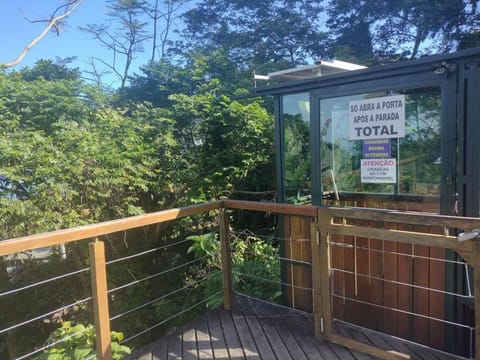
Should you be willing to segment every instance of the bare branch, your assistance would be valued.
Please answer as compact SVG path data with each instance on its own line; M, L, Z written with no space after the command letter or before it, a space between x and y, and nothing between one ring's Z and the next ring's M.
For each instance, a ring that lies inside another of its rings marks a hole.
M0 64L0 67L6 68L15 66L19 64L27 54L40 40L44 38L49 31L54 28L58 35L58 25L62 20L66 18L76 10L83 0L70 0L57 7L52 14L49 20L28 21L33 22L46 22L47 24L44 30L25 47L15 60L6 63ZM61 10L63 13L59 15L58 14Z

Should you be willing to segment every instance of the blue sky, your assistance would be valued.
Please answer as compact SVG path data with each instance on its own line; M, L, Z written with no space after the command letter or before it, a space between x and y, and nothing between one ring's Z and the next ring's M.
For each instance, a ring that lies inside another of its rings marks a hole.
M25 66L31 66L38 60L44 58L55 59L56 55L61 58L72 56L78 57L72 65L83 69L88 68L87 62L90 57L94 56L99 57L108 61L111 57L110 53L99 45L91 36L78 30L78 26L84 26L88 24L102 24L106 19L105 0L85 0L66 21L66 26L59 37L54 33L50 33L34 47L30 51L24 59L15 69L19 69ZM0 63L14 60L27 44L40 34L46 24L29 23L24 17L34 20L49 18L52 12L61 1L51 0L0 0ZM145 54L136 60L136 66L147 63L149 54Z

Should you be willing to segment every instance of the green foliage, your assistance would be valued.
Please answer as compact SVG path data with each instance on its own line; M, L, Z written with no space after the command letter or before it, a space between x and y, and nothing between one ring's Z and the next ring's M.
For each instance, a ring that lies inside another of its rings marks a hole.
M47 340L45 345L50 347L40 355L34 358L37 360L79 360L91 358L91 356L96 359L95 339L96 337L94 326L90 324L85 325L81 324L75 324L69 321L64 321L62 325L51 334ZM128 347L120 344L124 338L123 333L111 331L112 357L113 360L120 360L125 358L131 351Z
M217 256L220 248L220 244L216 237L216 233L207 233L205 234L188 236L187 239L193 242L190 246L187 252L192 253L194 257L199 258L205 256L211 257L213 258Z
M180 144L180 156L183 160L183 172L180 176L189 179L189 198L196 201L204 201L229 195L236 190L237 185L245 181L258 166L273 161L273 119L256 101L244 105L221 94L221 88L217 81L212 81L201 93L191 96L181 94L170 97L174 102L172 117L176 120L176 128L175 132Z
M234 288L238 291L256 297L276 302L280 300L281 295L280 280L280 264L278 247L274 246L271 242L247 232L243 232L231 237ZM219 244L213 233L204 235L196 236L190 238L193 242L189 249L197 258L208 257L207 266L207 270L195 269L192 276L193 281L199 278L205 277L205 271L211 272L215 269L221 270L220 258L218 256ZM213 276L206 276L207 280L202 286L203 292L203 296L207 297L212 294L214 289L220 289L222 285L221 278L221 273L214 273ZM210 303L211 306L222 304L221 294Z

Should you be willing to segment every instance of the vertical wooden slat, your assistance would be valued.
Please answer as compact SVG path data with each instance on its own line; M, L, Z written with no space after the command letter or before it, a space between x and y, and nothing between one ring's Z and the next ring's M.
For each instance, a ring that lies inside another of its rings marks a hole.
M228 215L225 209L221 209L218 217L221 247L221 258L222 266L223 284L223 288L224 308L227 310L231 310L233 305L233 296L232 273L232 268L231 253L229 237L229 228Z
M369 274L371 276L370 283L370 301L374 304L379 305L380 307L370 307L370 310L373 315L371 321L372 321L371 325L373 330L382 331L384 330L383 314L384 312L380 306L384 306L385 301L384 296L384 288L385 282L376 279L383 279L384 277L383 271L384 267L383 258L383 242L379 240L370 239ZM380 228L384 227L382 222L372 222L370 226Z
M283 273L282 278L283 283L288 285L282 285L282 293L284 298L285 304L293 307L294 302L293 289L291 285L293 273L291 263L288 261L282 261L282 269ZM283 252L282 256L287 259L291 257L292 250L291 243L291 220L292 216L284 216L284 233L283 235L284 241L282 241L283 245Z
M322 303L321 298L322 290L321 285L322 287L321 276L320 277L321 271L320 267L322 266L321 259L319 234L318 223L317 219L311 220L311 246L312 280L313 313L314 321L314 333L317 338L322 339L323 335L321 323L322 310L321 309Z
M333 319L332 314L331 298L330 279L330 245L328 242L328 236L327 227L331 219L328 210L324 210L320 207L318 213L319 225L320 257L320 270L322 313L324 334L323 338L328 341L332 335L332 323Z
M287 255L288 258L292 260L299 260L299 244L297 240L303 238L301 230L301 218L297 216L292 216L290 219L290 228L289 247L290 251ZM292 261L289 265L291 273L290 282L291 280L292 306L295 310L299 308L298 303L301 299L301 293L296 286L300 286L300 282L302 275L303 268L293 262Z
M112 360L112 354L110 328L109 311L107 288L106 267L104 243L95 239L96 240L89 245L91 268L91 283L93 300L94 318L96 333L97 357L102 360Z
M429 291L425 289L429 288L429 281L430 277L429 270L430 261L428 259L430 255L430 248L426 246L416 245L414 248L415 256L413 260L413 284L419 287L413 288L413 312L422 316L414 316L413 323L414 341L425 345L429 345L429 323L427 318L423 316L429 316Z

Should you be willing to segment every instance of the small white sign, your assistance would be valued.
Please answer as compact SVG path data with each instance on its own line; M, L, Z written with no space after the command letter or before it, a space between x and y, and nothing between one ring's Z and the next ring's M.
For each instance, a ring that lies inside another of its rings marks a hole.
M349 101L349 120L350 124L349 133L349 140L376 139L401 138L405 136L405 95L390 96L353 101Z
M397 172L396 159L361 159L361 183L397 183Z

